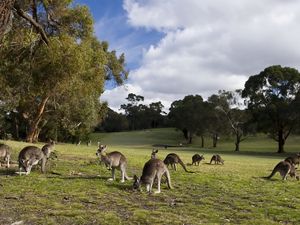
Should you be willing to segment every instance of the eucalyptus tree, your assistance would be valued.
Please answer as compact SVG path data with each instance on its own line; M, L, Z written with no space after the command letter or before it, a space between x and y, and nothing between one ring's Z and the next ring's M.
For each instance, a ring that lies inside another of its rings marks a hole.
M245 87L242 93L243 97L247 98L248 107L251 111L258 124L258 128L267 133L278 143L278 153L284 152L284 146L287 139L294 128L299 124L300 98L300 74L298 70L290 67L283 67L279 65L275 65L266 68L258 74L250 77L245 84Z
M168 116L173 126L174 126L183 132L184 136L188 141L188 143L192 143L192 140L195 135L203 135L206 129L206 109L204 101L203 103L203 98L199 95L189 95L185 96L183 100L179 100L175 101L171 104L170 111Z
M50 114L56 113L57 120L69 128L80 122L81 126L77 126L77 130L88 128L97 121L101 106L98 99L104 90L104 81L113 80L120 86L127 77L128 73L125 68L125 58L123 54L118 57L115 51L109 51L108 43L98 41L93 35L93 21L87 7L78 5L74 7L70 5L72 1L68 0L60 1L36 1L44 4L46 9L32 15L42 26L47 35L48 45L40 44L39 34L32 32L35 28L21 19L14 19L15 24L11 31L6 35L0 50L0 68L1 90L0 101L8 105L13 105L14 111L21 115L26 123L26 141L31 142L36 141L43 127L49 122ZM67 129L73 133L72 129Z
M224 91L219 91L219 95L214 95L209 98L209 101L214 102L215 110L223 114L226 119L229 126L235 137L235 151L240 151L240 143L249 137L249 135L255 131L254 129L255 127L250 122L251 117L249 113L245 110L245 106L244 102L241 97L241 90L231 91L226 91L222 90Z

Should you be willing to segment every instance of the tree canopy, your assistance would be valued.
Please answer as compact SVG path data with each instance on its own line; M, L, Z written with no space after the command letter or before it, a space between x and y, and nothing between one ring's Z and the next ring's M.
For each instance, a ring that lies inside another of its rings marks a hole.
M0 100L2 104L10 118L17 134L17 129L23 129L26 134L26 140L30 142L37 141L40 133L44 127L56 120L56 129L63 129L70 135L77 135L80 130L84 132L90 130L103 116L103 106L99 101L99 97L104 90L104 84L106 80L112 80L120 86L127 77L129 72L125 69L125 58L123 53L118 57L115 51L109 51L108 43L98 41L93 35L93 21L87 7L77 5L72 8L70 0L62 1L36 1L36 8L32 8L30 1L23 3L22 9L32 13L32 17L42 26L47 36L48 45L41 44L39 35L32 31L37 29L22 19L15 18L13 27L3 40L0 52L0 69L1 91Z
M245 87L242 93L243 97L247 98L248 107L252 112L258 124L258 128L263 131L269 133L272 138L278 142L278 153L284 152L284 143L299 120L300 73L296 69L288 67L281 67L280 65L276 65L267 68L258 74L250 77L245 84Z

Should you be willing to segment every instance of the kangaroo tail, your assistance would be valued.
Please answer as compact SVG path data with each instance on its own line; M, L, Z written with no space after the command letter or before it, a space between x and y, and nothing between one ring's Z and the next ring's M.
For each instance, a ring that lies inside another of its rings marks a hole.
M277 173L276 167L275 167L272 172L269 176L263 178L270 179L275 175L276 171Z
M165 174L167 180L167 184L169 189L173 189L172 184L171 186L171 181L170 174L167 168Z
M191 171L188 171L185 165L181 159L179 157L178 159L179 163L187 173L195 173Z

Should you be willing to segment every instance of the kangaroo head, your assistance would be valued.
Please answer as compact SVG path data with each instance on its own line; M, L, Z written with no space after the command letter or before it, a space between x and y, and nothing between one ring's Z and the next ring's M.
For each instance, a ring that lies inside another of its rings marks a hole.
M97 156L103 155L107 148L107 146L105 145L99 145L99 147L96 153Z
M133 188L135 190L136 190L140 189L141 183L140 178L138 178L135 174L133 178L134 179Z
M202 160L205 160L204 156L202 154L201 156Z
M155 150L153 149L152 148L151 159L155 159L156 157L157 152L158 154L158 149Z

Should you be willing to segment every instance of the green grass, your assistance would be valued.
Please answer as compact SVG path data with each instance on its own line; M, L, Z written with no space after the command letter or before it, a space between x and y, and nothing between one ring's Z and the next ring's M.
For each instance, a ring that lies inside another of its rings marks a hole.
M188 166L188 169L194 171L194 174L185 173L181 167L176 171L170 170L174 190L167 189L166 184L162 184L162 193L149 195L145 192L136 192L131 189L132 181L118 183L120 175L117 171L117 181L109 183L110 172L99 164L95 154L97 141L108 145L108 151L120 150L128 159L128 173L131 177L134 174L140 175L144 164L150 157L153 144L160 144L177 145L184 142L180 133L172 129L156 129L143 131L102 134L92 134L94 146L78 146L67 144L57 144L56 149L59 158L50 162L47 174L41 174L39 169L35 169L29 176L19 176L14 174L16 168L7 169L3 167L0 171L0 224L10 224L17 221L24 221L24 224L192 224L300 224L300 218L300 183L295 180L282 181L278 173L271 181L260 178L269 175L275 165L289 154L280 155L276 153L276 143L266 138L262 135L250 138L241 144L241 153L233 153L234 144L230 139L221 139L216 149L210 148L210 139L206 140L207 148L201 149L197 138L194 145L175 148L159 149L158 157L162 159L170 152L177 152L185 163L191 163L191 158L194 153L203 153L206 159L200 166ZM299 137L290 137L286 145L286 150L290 152L299 152ZM18 153L27 143L22 142L6 141L13 149L13 160L16 161ZM214 153L220 153L226 162L223 166L206 164Z

